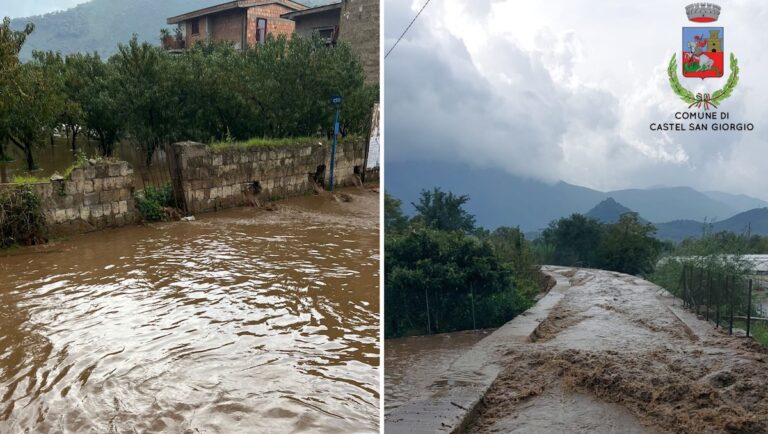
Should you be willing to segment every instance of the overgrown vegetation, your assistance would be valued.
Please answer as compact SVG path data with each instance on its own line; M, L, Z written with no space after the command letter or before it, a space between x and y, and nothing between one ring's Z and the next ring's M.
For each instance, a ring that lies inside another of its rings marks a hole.
M166 208L171 208L175 206L172 185L168 183L161 187L145 186L145 190L136 192L134 196L137 209L144 220L150 222L156 222L166 220L167 217Z
M655 238L655 228L650 224L642 222L636 213L625 213L616 224L603 224L591 218L579 214L575 214L552 222L535 243L539 263L546 264L600 268L635 275L647 275L653 271L664 244Z
M33 245L46 243L46 232L45 219L42 211L40 197L28 186L23 186L16 189L0 191L0 247L5 248L15 245Z
M500 228L492 232L474 226L474 218L462 208L469 198L436 190L423 192L418 203L414 205L418 213L410 220L402 214L400 200L385 195L385 302L386 306L385 333L387 337L493 327L500 326L532 305L535 294L539 292L537 284L538 268L534 264L530 245L517 228Z
M365 85L362 67L348 45L327 46L320 37L268 37L266 43L242 51L227 43L199 43L179 55L171 55L158 47L133 39L119 46L117 53L104 60L96 53L63 55L52 52L36 52L30 62L20 64L18 54L26 38L34 30L31 26L22 32L13 32L7 19L0 28L0 90L3 96L0 106L0 143L7 142L23 150L29 170L35 167L34 149L49 141L54 133L66 131L76 150L76 136L85 135L98 140L102 155L111 155L118 140L130 140L142 149L149 165L155 151L165 144L182 140L215 143L217 148L228 146L258 146L282 141L293 142L298 138L325 137L333 124L334 109L329 100L332 95L342 95L345 101L341 108L342 130L345 135L365 132L369 114L378 93L378 87ZM254 137L270 137L275 139L250 139Z

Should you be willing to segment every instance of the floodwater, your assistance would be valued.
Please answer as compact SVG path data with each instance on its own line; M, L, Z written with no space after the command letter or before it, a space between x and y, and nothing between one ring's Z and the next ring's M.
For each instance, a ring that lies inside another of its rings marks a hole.
M478 342L493 332L493 328L488 330L468 331L392 339L386 339L385 344L385 411L388 415L396 408L411 400L428 398L431 394L430 386L439 374L445 372L452 362L465 352L470 350Z
M96 142L87 140L79 136L76 146L77 151L73 152L71 145L71 141L65 138L55 138L53 145L42 144L34 149L34 157L35 163L39 168L30 172L27 168L24 154L16 147L9 144L5 147L6 155L10 157L13 161L7 162L0 161L0 183L7 183L12 181L15 176L22 175L30 175L40 178L48 178L56 172L61 174L77 160L77 152L81 152L90 157L101 155ZM137 174L137 188L142 189L144 181L156 184L168 181L167 164L164 149L159 147L153 155L152 165L147 167L144 151L126 140L115 145L114 156L129 163L135 170Z
M199 216L197 221L130 227L80 236L39 248L18 250L0 258L0 432L187 432L198 433L379 432L379 269L378 194L351 189L352 203L338 203L326 197L303 197L280 202L277 213L245 208Z

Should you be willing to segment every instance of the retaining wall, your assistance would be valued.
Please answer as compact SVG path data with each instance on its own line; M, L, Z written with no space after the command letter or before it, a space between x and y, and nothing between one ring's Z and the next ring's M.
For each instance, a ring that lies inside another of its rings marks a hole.
M114 162L112 163L97 163L86 167L73 169L67 177L55 177L49 182L33 184L29 186L41 199L41 204L51 235L64 235L72 233L85 232L112 227L117 227L134 223L137 217L134 205L134 171L126 162ZM0 189L13 190L21 187L15 184L1 184Z
M220 150L212 150L203 144L191 142L184 142L171 145L172 173L175 194L184 200L187 212L193 214L249 204L252 200L281 198L305 194L313 190L313 180L326 184L330 181L331 146L326 144L309 143L272 147L260 146L248 148L236 148ZM364 163L365 146L362 140L338 143L334 183L339 186L354 185L355 175L361 173Z

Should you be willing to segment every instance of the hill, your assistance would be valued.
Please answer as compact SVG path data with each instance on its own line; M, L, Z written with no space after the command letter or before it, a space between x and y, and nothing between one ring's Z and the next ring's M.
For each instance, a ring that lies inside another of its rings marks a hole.
M740 213L725 220L712 223L712 230L715 232L727 231L737 233L746 233L747 231L754 235L768 235L768 208L759 208ZM678 221L656 224L658 238L667 240L680 241L687 238L701 236L707 223L691 220L678 220Z
M471 198L466 208L476 216L478 224L491 229L501 226L520 226L524 232L535 232L547 227L550 221L576 213L586 214L598 203L608 198L612 198L623 206L636 212L651 222L672 222L680 220L692 221L699 226L696 233L700 233L701 221L727 218L754 208L768 207L768 203L755 198L716 192L703 193L689 187L661 187L645 189L635 189L604 192L563 182L547 183L513 175L500 169L478 168L466 164L421 161L417 162L386 162L387 192L402 200L406 214L414 212L410 203L416 200L421 190L438 186L458 194L467 194Z
M611 196L601 202L585 214L585 215L605 224L612 224L618 222L622 215L628 213L633 212L632 210L615 201Z
M102 56L107 57L117 51L118 44L128 41L135 32L140 40L158 44L160 29L167 27L166 18L225 2L224 0L92 0L68 10L37 16L12 20L12 27L18 30L23 28L26 23L31 22L36 26L35 32L28 38L21 55L22 59L29 59L33 50L51 50L65 53L98 51ZM336 2L335 0L300 0L309 7Z

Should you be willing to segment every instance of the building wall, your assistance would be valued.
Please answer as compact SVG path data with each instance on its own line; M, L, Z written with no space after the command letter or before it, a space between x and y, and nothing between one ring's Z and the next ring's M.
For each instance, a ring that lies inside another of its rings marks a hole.
M350 44L354 52L359 56L366 74L366 82L370 84L379 84L380 48L379 30L380 24L380 0L344 0L341 14L339 39Z
M325 166L324 178L327 184L330 178L330 164L331 152L330 145L308 143L277 147L258 147L247 150L239 149L212 151L203 144L187 142L174 144L172 154L181 179L174 181L177 195L183 195L189 213L205 212L247 204L253 198L263 199L301 195L312 190L312 176L316 174L319 166ZM354 185L356 173L362 171L365 149L363 141L349 141L338 144L335 172L335 185ZM252 188L257 181L259 187L257 192Z
M215 41L230 41L235 44L235 48L242 48L245 13L245 11L240 9L235 9L210 16L211 28L211 39Z
M32 185L32 189L41 199L43 211L51 235L56 236L122 226L135 223L137 219L133 198L134 188L134 171L126 162L100 164L73 169L68 178ZM0 189L17 189L17 185L6 184L0 185Z
M208 17L199 17L199 35L192 35L192 25L191 21L185 21L186 35L186 47L190 48L194 46L197 42L206 40L208 32Z
M276 4L268 4L270 5L255 6L247 9L247 39L248 45L253 46L256 44L256 34L257 18L263 18L267 19L267 33L274 36L285 35L290 37L295 30L295 22L281 18L281 15L292 11L292 9Z
M307 36L311 35L314 29L321 27L330 27L339 26L341 9L336 9L320 13L314 13L310 15L296 17L296 28L295 32L299 35L303 36Z

